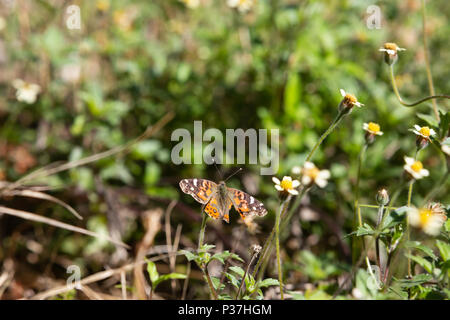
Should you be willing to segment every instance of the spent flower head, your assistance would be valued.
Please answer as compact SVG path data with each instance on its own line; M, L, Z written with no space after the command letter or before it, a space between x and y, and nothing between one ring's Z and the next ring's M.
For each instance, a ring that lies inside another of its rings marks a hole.
M385 190L384 188L379 190L376 196L376 200L379 205L386 205L389 203L390 199L389 195L386 189Z
M398 47L397 44L393 43L385 43L383 47L384 48L380 48L379 51L385 52L385 62L389 65L391 65L395 63L398 59L398 51L402 51L406 50L406 49Z
M404 158L405 162L404 168L406 172L412 176L412 178L417 180L427 176L429 175L429 171L428 170L423 168L423 166L422 162L418 161L413 158L405 156Z
M408 209L408 220L410 224L415 227L420 229L427 234L433 236L439 235L440 230L445 222L447 218L445 211L443 207L440 203L430 203L424 208L417 209L419 208L412 207Z
M16 97L18 101L27 103L28 104L33 104L37 99L38 94L41 92L41 87L37 84L29 83L21 79L15 79L12 84L13 86L16 90Z
M290 176L284 176L282 180L281 181L277 178L275 177L271 178L275 185L275 189L281 193L294 195L298 195L298 191L296 189L300 184L301 183L297 180L293 180Z
M339 106L339 111L341 112L350 113L352 110L354 106L360 107L365 105L363 104L362 104L357 100L356 96L350 93L346 93L345 90L341 89L340 88L340 92L343 98L340 103Z

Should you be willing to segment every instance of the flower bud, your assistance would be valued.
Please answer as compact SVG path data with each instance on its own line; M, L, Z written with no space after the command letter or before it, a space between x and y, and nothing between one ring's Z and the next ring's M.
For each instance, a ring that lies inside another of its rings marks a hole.
M383 188L384 189L379 190L376 196L376 200L379 205L386 205L388 204L390 199L387 190Z

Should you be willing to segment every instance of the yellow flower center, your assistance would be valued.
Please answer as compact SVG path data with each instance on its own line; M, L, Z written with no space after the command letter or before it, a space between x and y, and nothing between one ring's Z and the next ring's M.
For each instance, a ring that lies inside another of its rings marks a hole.
M283 179L281 182L281 187L285 190L289 190L293 188L292 186L293 184L292 180Z
M417 162L413 162L415 163L411 165L411 169L416 172L418 173L419 172L423 169L423 164L419 161L415 161Z
M309 176L312 180L315 180L318 175L320 172L321 171L317 168L315 167L313 168L312 168L305 170L305 175Z
M423 227L427 225L432 215L433 215L432 210L428 209L420 209L419 211L419 215L420 225Z
M430 135L430 128L426 126L424 127L422 127L419 132L424 136L427 137L431 136Z
M374 133L376 133L380 131L380 127L377 123L369 122L368 126L368 130Z
M384 46L384 48L388 50L392 50L397 51L398 46L394 43L385 43Z
M345 101L349 103L354 104L357 102L357 98L352 94L348 93L347 92L344 98Z

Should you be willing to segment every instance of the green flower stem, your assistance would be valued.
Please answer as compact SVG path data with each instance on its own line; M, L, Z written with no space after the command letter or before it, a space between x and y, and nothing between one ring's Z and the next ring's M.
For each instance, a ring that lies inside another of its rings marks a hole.
M412 103L408 103L404 101L400 95L400 94L397 87L394 74L394 68L392 63L390 66L390 76L391 82L394 92L397 97L397 98L402 105L406 107L413 107L422 103L428 100L430 100L440 98L450 99L450 95L436 95L428 96L424 98Z
M335 119L331 124L329 128L324 132L306 158L305 162L310 161L314 154L318 148L329 134L335 129L346 114L345 112L341 111L340 111Z
M205 231L206 227L207 215L202 211L202 217L203 215L201 227L199 235L198 250L199 250L202 248L204 240Z
M354 212L353 225L354 230L357 230L358 225L362 228L362 223L361 210L359 204L359 188L361 172L365 153L368 147L366 142L362 147L358 156L358 161L357 174L355 188ZM354 235L352 243L352 262L356 262L357 257L361 247L364 246L364 236L360 239Z
M357 216L359 226L362 227L362 220L361 213L359 205L359 196L360 192L359 188L361 172L365 153L368 147L368 143L365 143L361 149L361 150L358 157L358 162L357 175L355 189L355 200L354 204L355 214L355 226L356 224L356 218Z
M246 280L247 275L249 272L249 270L254 260L258 254L256 251L254 251L251 258L249 263L248 264L241 282L241 284L236 295L236 300L238 300L240 296L242 290L245 283L245 278Z
M280 225L281 217L284 213L289 204L291 198L290 194L281 204L279 212L276 217L275 231L276 245L276 251L277 261L278 273L280 292L281 300L284 300L283 287L283 277L281 265L280 244L279 237L280 239Z
M427 42L426 21L426 9L425 0L422 0L422 10L423 34L423 38L424 54L427 77L429 87L430 95L433 96L435 95L435 91L433 83L429 58L429 54L427 46ZM433 98L432 102L433 110L436 118L438 122L440 122L440 118L436 101Z
M363 204L359 204L359 207L373 208L377 208L378 210L379 206L377 205L373 205ZM396 207L385 206L386 209L391 210L395 210L398 208Z
M383 278L382 275L381 261L380 254L380 243L379 236L378 234L375 238L375 239L376 259L378 267L380 271L380 280ZM377 231L382 231L380 230L382 223L383 219L383 215L385 206L382 204L378 206L377 221L376 227Z
M255 279L261 266L264 262L263 268L261 269L265 270L265 266L270 255L272 242L275 234L275 228L273 228L271 232L264 245L256 265L252 274ZM329 127L322 135L307 156L305 162L310 161L318 148L329 134L335 129L347 113L340 111ZM287 215L287 219L284 219L284 214L282 213L283 226L282 226L281 230L283 230L284 226L288 224L291 218L298 208L304 195L310 189L302 189L299 194L296 198ZM288 205L286 205L284 209L285 210L287 209Z
M213 285L208 269L208 267L204 262L203 264L198 266L202 269L202 270L207 281L210 291L212 297L217 301L218 297ZM206 222L208 217L204 212L203 207L201 211L202 213L202 222L199 235L198 251L200 252L200 251L203 246L204 239L206 226Z
M408 197L407 206L410 207L411 205L411 200L412 196L413 186L415 180L414 179L410 182L409 186ZM411 263L410 254L411 256L411 251L412 250L408 249L408 275L411 279L412 276ZM406 227L407 241L410 241L410 228L409 217L407 214L406 221Z

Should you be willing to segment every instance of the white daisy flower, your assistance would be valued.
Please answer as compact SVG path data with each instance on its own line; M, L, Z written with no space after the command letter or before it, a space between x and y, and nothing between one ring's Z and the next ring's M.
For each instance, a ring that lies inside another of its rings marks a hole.
M405 156L404 158L405 162L404 168L406 172L407 172L415 179L421 179L429 175L429 171L428 170L423 168L423 164L419 161L417 161L413 158Z
M438 203L433 203L424 208L419 209L412 207L408 209L408 220L411 225L422 230L427 234L433 236L439 235L441 229L447 218L444 210L442 206Z
M429 140L431 136L435 136L436 134L436 132L428 127L427 126L421 127L418 125L414 125L414 129L411 129L411 131L415 133L417 135Z
M384 132L380 131L380 127L379 124L372 122L368 122L370 123L364 123L363 125L363 129L369 133L373 135L383 135L383 133Z
M281 182L277 177L272 177L272 180L275 184L275 189L280 192L286 192L292 195L298 195L298 191L296 189L300 184L301 183L297 180L293 180L290 176L284 176Z
M448 145L442 145L442 148L441 148L443 152L450 156L450 146Z
M326 186L331 175L329 170L319 170L312 162L306 161L301 171L302 176L301 179L302 184L306 186L310 185L314 183L321 188L323 188Z
M18 101L27 103L28 104L32 104L37 100L37 96L40 92L41 91L41 87L39 85L31 83L25 82L24 80L20 79L15 79L12 84L13 86L16 90L16 97Z

